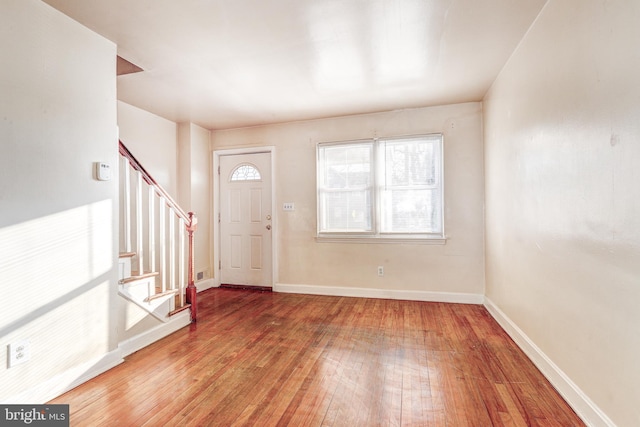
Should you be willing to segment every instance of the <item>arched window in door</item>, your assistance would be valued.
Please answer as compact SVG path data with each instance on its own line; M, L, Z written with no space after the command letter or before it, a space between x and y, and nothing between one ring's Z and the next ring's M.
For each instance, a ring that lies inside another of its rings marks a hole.
M235 168L231 174L230 181L261 181L261 176L259 170L253 165L249 164L241 164Z

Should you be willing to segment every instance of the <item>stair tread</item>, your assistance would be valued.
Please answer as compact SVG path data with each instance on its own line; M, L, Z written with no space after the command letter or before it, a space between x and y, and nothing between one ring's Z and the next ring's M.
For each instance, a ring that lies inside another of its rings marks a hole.
M145 301L151 301L151 300L179 293L179 291L177 290L168 290L168 291L157 293L146 298Z
M147 278L154 277L159 275L159 272L147 272L140 274L140 272L132 272L130 277L125 278L120 282L125 283L127 283Z
M120 252L119 254L119 258L130 258L135 256L137 254L134 252Z
M181 307L179 307L169 312L168 315L170 317L181 312L190 308L191 306L191 304L186 304Z
M145 277L151 277L159 275L159 272L155 271L151 272L152 271L139 272L141 271L132 271L132 276Z

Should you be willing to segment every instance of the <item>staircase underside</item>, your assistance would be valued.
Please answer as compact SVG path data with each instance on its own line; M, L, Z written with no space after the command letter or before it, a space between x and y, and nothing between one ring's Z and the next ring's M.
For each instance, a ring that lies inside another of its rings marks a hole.
M164 290L156 284L156 280L159 276L159 272L139 272L131 270L131 263L136 253L124 253L120 255L121 275L119 283L119 295L143 309L162 322L168 322L172 316L190 308L190 304L184 303L184 295L181 297L179 289L168 290Z

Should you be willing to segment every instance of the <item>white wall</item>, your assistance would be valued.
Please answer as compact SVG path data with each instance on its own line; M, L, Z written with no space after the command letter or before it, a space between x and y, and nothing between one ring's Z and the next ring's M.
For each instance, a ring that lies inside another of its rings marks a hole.
M565 390L597 426L607 417L598 413L598 407L619 426L640 426L640 332L640 151L640 1L550 0L485 99L486 193L486 259L488 299L572 383Z
M203 279L208 279L212 276L210 243L211 231L211 220L210 211L212 194L210 189L211 175L209 148L211 132L192 123L179 123L178 128L178 153L179 195L178 202L187 212L191 211L195 213L198 219L197 229L194 235L195 265L196 279L198 271L203 273Z
M362 295L398 295L397 291L409 291L412 297L426 296L430 299L437 292L460 295L468 294L480 296L484 291L483 218L483 175L481 103L465 104L390 112L212 132L212 150L244 147L276 146L275 183L277 225L276 229L278 269L276 285L310 286L305 291L319 290L336 294L355 293ZM316 145L320 142L387 136L444 132L445 160L445 226L448 239L446 245L323 243L316 242ZM295 202L295 212L285 212L281 209L283 202ZM385 277L377 277L377 265L385 266Z
M165 190L176 200L178 192L178 166L177 127L176 123L120 101L118 102L117 116L120 139L142 165Z
M94 162L107 162L117 171L116 87L115 68L116 46L38 0L5 0L0 3L0 50L4 58L0 73L0 231L0 279L4 300L0 316L0 401L39 402L54 396L76 379L108 363L104 361L117 346L114 299L117 295L117 179L104 182L93 179ZM7 344L29 339L31 359L26 363L7 369Z

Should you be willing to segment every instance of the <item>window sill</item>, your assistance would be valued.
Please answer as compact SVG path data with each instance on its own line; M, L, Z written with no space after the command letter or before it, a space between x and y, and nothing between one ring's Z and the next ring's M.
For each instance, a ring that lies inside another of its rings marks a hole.
M393 244L408 244L431 245L446 245L447 237L415 237L393 236L359 236L319 235L316 238L316 242L321 243L333 243L384 244L392 243Z

